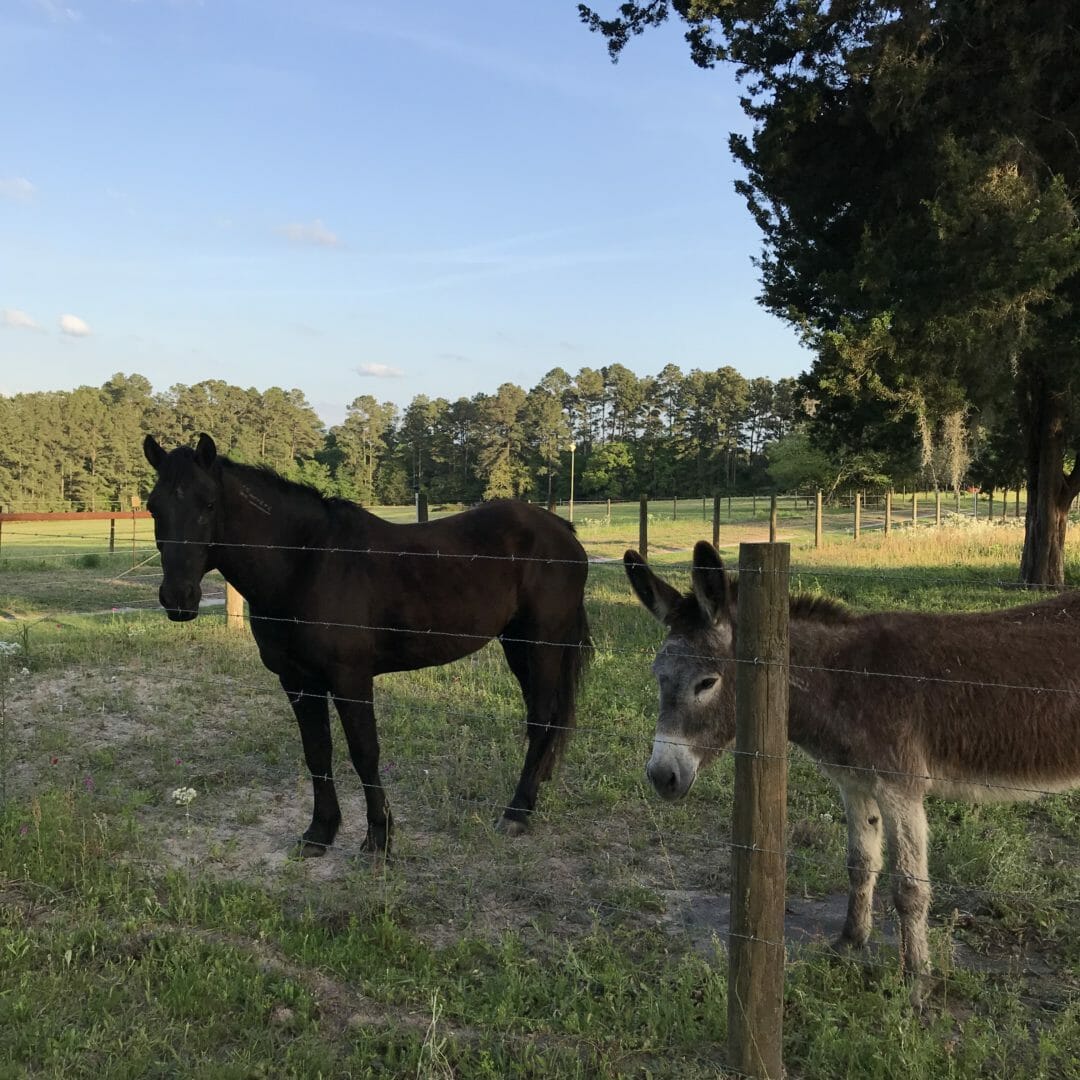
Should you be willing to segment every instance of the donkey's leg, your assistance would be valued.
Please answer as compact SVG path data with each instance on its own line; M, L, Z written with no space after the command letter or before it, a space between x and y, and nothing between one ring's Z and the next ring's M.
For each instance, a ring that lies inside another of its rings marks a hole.
M363 847L366 851L388 854L391 846L392 817L379 774L379 745L376 728L373 703L373 680L371 676L353 676L331 691L346 737L351 759L363 786L366 801L368 829Z
M841 788L846 813L848 834L847 849L847 864L850 884L847 916L838 944L860 947L867 943L871 929L873 894L882 862L882 839L883 831L880 808L872 797L854 788Z
M931 896L928 866L928 827L922 794L879 796L888 844L894 902L899 916L901 961L904 974L913 982L912 1003L921 1006L930 970L928 938L928 914Z
M554 753L557 743L559 718L555 716L563 649L558 646L536 645L504 640L502 644L508 663L521 686L526 705L527 750L523 767L515 792L496 827L509 836L521 835L527 830L529 819L535 807L540 783L550 778L555 764Z
M341 820L341 814L332 773L332 741L330 729L328 704L325 690L305 689L299 679L283 674L279 680L290 700L300 731L307 768L311 775L314 801L312 822L303 835L300 854L303 858L323 855L336 836Z

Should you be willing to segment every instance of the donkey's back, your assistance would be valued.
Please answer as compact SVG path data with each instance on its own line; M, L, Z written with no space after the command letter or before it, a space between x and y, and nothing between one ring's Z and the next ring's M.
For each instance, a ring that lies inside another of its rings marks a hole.
M1080 785L1080 672L1071 661L1080 647L1080 593L1067 593L1035 603L989 612L962 614L890 613L858 617L848 624L842 643L823 659L833 681L838 722L863 727L869 767L910 773L926 778L925 791L943 797L982 801L1021 799Z

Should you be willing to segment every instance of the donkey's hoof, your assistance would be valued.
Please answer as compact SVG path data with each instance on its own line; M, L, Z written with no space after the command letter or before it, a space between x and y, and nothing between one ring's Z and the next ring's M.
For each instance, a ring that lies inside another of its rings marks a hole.
M509 818L504 816L498 819L495 825L496 830L506 836L513 837L524 835L528 830L526 823L516 819Z
M849 954L856 951L868 950L869 946L869 937L855 937L842 933L830 942L830 946L833 952L839 954Z
M938 979L929 974L921 974L911 978L911 987L909 997L910 1003L914 1011L921 1014L927 1009L930 997L939 983Z

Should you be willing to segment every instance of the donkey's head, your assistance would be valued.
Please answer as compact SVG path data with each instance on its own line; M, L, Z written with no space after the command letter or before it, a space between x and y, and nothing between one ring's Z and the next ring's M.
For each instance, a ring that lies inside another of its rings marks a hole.
M146 504L154 519L155 537L162 561L163 580L158 598L172 621L188 621L198 616L202 576L213 567L213 545L221 535L221 469L214 469L216 449L213 439L202 433L195 450L183 446L168 453L148 434L143 445L145 455L159 477Z
M689 791L700 768L735 738L732 589L717 550L704 540L695 545L691 592L684 595L658 577L635 550L624 553L624 566L633 589L644 606L669 630L652 666L659 685L659 712L652 753L645 772L655 788L664 799L679 799Z

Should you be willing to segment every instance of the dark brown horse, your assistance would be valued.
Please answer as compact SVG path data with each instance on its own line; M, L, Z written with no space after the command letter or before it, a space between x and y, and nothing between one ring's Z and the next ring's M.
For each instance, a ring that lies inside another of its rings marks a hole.
M379 775L379 749L373 707L373 678L379 674L445 664L475 651L497 637L525 698L528 744L521 778L499 824L511 836L524 831L542 780L549 778L574 726L577 689L591 648L583 597L588 560L570 525L546 511L521 502L497 501L428 524L392 525L347 500L324 497L311 488L285 480L268 469L240 464L218 455L212 438L202 434L195 449L183 447L167 453L150 435L144 440L144 452L158 478L148 502L164 572L159 598L170 619L183 622L198 616L202 576L215 569L247 599L252 630L264 664L278 676L298 722L314 794L313 818L301 845L304 855L322 854L335 838L342 817L332 775L328 696L334 700L367 801L367 850L386 851L391 843L391 816Z
M818 597L793 596L790 609L790 736L841 789L848 825L849 904L840 943L863 947L870 934L873 890L882 865L882 839L887 841L904 970L914 979L913 999L918 1002L930 966L926 929L930 895L925 795L972 802L1021 800L1080 786L1080 675L1074 660L1080 640L1080 592L1071 592L1026 605L981 613L853 613L835 602ZM623 563L640 602L669 629L652 667L660 686L660 710L647 774L659 795L671 800L687 794L699 770L735 739L733 641L737 630L737 598L715 549L704 540L695 546L691 591L684 596L657 576L634 551L626 552Z

